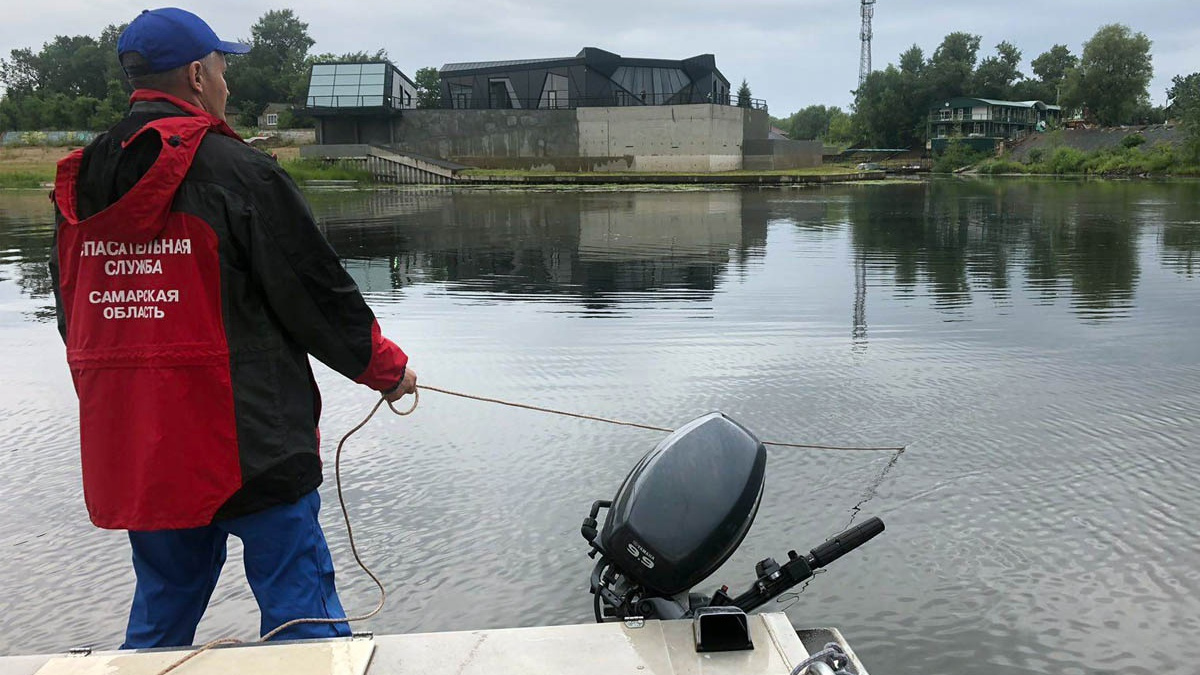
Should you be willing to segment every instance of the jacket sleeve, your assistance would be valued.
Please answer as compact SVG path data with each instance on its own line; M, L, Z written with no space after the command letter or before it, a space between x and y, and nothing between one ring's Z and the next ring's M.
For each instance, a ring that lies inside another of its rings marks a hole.
M251 273L264 290L268 302L288 333L316 358L345 376L378 391L386 391L395 387L403 377L408 358L398 346L383 336L377 321L353 280L342 266L339 258L320 231L304 199L290 177L276 165L271 165L247 197L250 201L249 246Z
M52 238L48 263L55 303L55 313L57 321L57 327L64 344L67 342L67 323L62 301L60 282L60 269L58 251L58 230L61 218L56 207L55 212L56 218Z

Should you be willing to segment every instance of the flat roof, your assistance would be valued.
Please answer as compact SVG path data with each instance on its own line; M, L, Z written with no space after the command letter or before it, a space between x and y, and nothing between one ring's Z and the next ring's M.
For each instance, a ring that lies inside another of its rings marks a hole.
M483 71L533 65L571 65L597 63L617 63L630 67L686 68L688 63L707 60L712 71L725 83L731 83L716 66L714 54L703 54L681 59L663 59L640 57L628 57L594 47L585 47L577 55L545 58L446 63L439 70L439 75L450 75L474 71Z
M1040 107L1049 110L1062 110L1061 106L1047 104L1039 100L1019 101L1009 101L967 96L960 96L947 99L943 105L937 107L950 107L951 103L958 101L973 101L995 106L1029 108Z

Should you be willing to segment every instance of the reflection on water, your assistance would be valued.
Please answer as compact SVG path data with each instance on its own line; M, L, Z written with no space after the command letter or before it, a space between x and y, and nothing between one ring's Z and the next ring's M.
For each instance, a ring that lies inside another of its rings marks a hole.
M655 297L700 300L712 295L718 275L731 263L742 264L765 244L766 217L744 211L742 194L735 191L689 193L684 200L665 192L617 193L571 192L535 195L509 191L451 193L432 191L423 193L378 193L356 207L374 215L364 218L362 211L345 211L344 204L318 205L318 212L334 247L347 259L347 267L366 291L400 288L414 283L445 282L448 290L533 297L540 295L575 296L586 309L604 309L618 302L621 294L663 291Z
M744 586L758 559L817 544L857 513L883 516L889 531L815 580L786 610L797 624L840 626L877 673L1187 673L1200 658L1200 545L1191 530L1200 513L1192 478L1200 471L1200 313L1200 183L952 180L777 190L547 191L421 189L311 195L315 214L389 333L399 339L427 384L653 424L676 425L714 408L726 411L765 438L843 444L911 444L904 456L770 451L767 489L755 524L738 554L706 585ZM405 632L589 621L588 564L577 527L591 500L610 497L627 470L660 436L429 395L411 418L374 421L352 440L345 471L356 532L396 599L369 628ZM118 643L131 587L123 537L89 527L79 493L74 399L48 299L49 206L42 194L0 193L0 400L8 414L0 433L7 469L0 473L0 590L9 602L0 618L0 653ZM225 574L198 638L248 634L255 626L253 597L238 573ZM325 397L324 437L334 439L359 420L371 396L318 366ZM334 508L324 512L347 606L369 607L374 587L354 573Z
M1071 294L1072 308L1083 317L1100 318L1124 315L1131 305L1139 273L1137 238L1140 226L1156 227L1188 207L1172 200L1171 192L1185 198L1192 186L1109 183L1074 184L1051 181L1038 182L988 183L954 181L940 182L907 191L881 192L855 202L851 221L860 252L877 267L894 267L896 288L911 290L919 281L930 284L939 306L951 310L973 302L973 291L986 291L990 299L1007 298L1015 281L1023 282L1036 298L1049 301L1065 291ZM1149 202L1146 193L1165 192L1160 200Z
M457 292L573 296L584 308L609 308L629 293L663 291L659 298L700 299L711 296L722 273L745 274L747 266L764 255L769 223L781 221L810 232L848 227L860 282L888 275L894 294L913 294L923 285L937 308L952 311L975 302L977 292L992 300L1007 298L1018 283L1034 298L1050 302L1068 294L1073 312L1094 320L1128 315L1139 278L1139 237L1152 227L1158 263L1187 277L1196 276L1200 243L1199 184L1185 183L1022 181L955 181L891 185L884 188L831 188L818 195L756 191L529 192L500 190L456 191L440 189L367 193L320 193L310 196L319 221L364 291L376 292L436 281ZM45 298L49 295L47 203L41 195L13 192L0 204L0 244L6 269L29 297Z

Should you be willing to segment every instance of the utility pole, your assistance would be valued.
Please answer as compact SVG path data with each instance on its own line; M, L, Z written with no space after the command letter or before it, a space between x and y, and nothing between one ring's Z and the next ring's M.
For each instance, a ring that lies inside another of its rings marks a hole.
M861 8L862 26L860 35L861 41L861 50L859 84L860 89L872 70L872 41L873 35L872 22L876 0L861 0Z

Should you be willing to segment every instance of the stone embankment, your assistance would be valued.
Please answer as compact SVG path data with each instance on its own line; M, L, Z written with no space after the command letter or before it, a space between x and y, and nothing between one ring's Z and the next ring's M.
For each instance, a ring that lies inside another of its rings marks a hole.
M1156 144L1162 143L1176 147L1184 143L1185 131L1177 125L1150 125L1148 126L1130 126L1084 129L1066 129L1040 134L1034 134L1015 145L1009 151L1009 158L1017 161L1030 162L1030 153L1040 149L1044 154L1056 147L1070 147L1088 153L1109 149L1119 149L1124 139L1130 135L1141 134L1145 139L1144 147L1152 147Z

